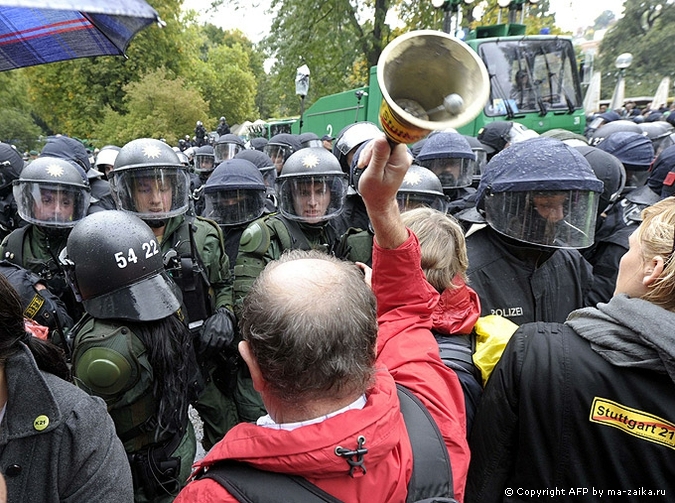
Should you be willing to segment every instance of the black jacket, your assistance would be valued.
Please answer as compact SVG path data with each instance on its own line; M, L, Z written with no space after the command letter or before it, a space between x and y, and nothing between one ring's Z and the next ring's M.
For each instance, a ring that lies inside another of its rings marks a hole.
M576 249L541 249L529 248L499 235L488 226L466 237L469 262L468 275L470 286L478 293L482 307L482 316L493 314L501 315L518 324L536 321L564 322L570 312L584 306L584 299L592 284L592 268Z
M667 374L636 367L618 367L610 363L592 349L590 344L567 325L538 323L524 325L514 334L486 386L471 434L470 445L472 454L465 503L553 501L564 502L620 501L624 502L669 501L671 496L649 497L649 490L665 490L666 495L675 494L675 480L672 476L675 444L675 384ZM526 493L524 491L557 489L558 493ZM645 422L630 423L640 414ZM576 494L577 487L589 491ZM597 491L603 491L601 501Z

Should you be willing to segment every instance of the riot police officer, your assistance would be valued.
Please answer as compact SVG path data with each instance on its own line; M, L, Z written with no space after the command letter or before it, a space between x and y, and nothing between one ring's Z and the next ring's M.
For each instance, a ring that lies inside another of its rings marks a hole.
M276 181L279 204L279 213L255 221L242 233L235 269L234 292L237 305L241 303L255 280L267 263L278 258L287 249L317 249L330 252L346 228L339 218L343 210L348 181L335 157L323 147L300 149L289 157Z
M24 162L20 154L8 144L0 142L0 239L4 239L10 232L18 227L20 220L18 216L13 196L12 185L13 181L19 178L19 175L24 166Z
M273 160L278 174L280 174L284 164L291 155L301 149L302 147L297 136L287 133L280 133L271 137L268 142L263 148L263 152L269 156Z
M206 130L202 122L203 121L197 121L196 126L194 130L195 134L195 146L199 147L207 144L206 136L207 136Z
M208 383L195 405L204 422L204 445L207 450L238 421L236 408L229 394L231 383L228 378L236 369L231 368L230 355L237 350L233 347L235 336L235 319L232 309L232 291L230 269L220 229L215 222L195 215L190 207L188 172L170 146L158 140L144 138L131 141L121 149L115 161L112 184L118 208L135 214L149 225L158 239L166 263L182 292L190 328L196 336L196 350Z
M69 237L64 255L72 285L82 300L86 313L73 330L73 372L77 386L105 400L119 437L125 447L133 475L135 502L172 502L189 474L196 449L195 434L188 416L189 395L197 370L190 332L182 321L176 287L165 271L159 245L151 229L136 216L116 210L110 210L89 215L76 225Z
M219 120L219 124L216 130L219 136L222 136L230 133L230 128L226 120L226 116L221 116Z
M13 192L19 216L29 224L13 231L4 240L1 247L2 258L34 272L43 279L49 289L65 303L71 319L78 320L82 312L81 304L76 300L66 282L64 273L57 258L65 246L67 237L73 226L87 214L90 201L90 187L85 172L75 164L63 159L48 157L40 157L23 169L18 179L14 181ZM55 340L58 344L63 341Z
M234 134L226 134L219 137L214 147L215 161L216 164L228 159L234 158L236 154L246 149L245 142L238 136Z

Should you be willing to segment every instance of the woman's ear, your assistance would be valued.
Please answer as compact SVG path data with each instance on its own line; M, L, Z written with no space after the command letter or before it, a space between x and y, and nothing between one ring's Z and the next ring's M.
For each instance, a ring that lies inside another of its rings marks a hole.
M664 270L665 266L665 261L663 257L659 255L657 255L647 263L647 266L645 267L644 274L642 282L644 286L649 287L660 277Z

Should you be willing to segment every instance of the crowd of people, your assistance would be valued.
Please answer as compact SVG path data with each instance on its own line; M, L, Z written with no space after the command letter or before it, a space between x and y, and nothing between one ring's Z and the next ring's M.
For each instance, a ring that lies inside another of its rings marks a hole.
M666 119L640 124L606 116L583 136L560 129L539 135L513 120L489 123L474 137L438 130L412 146L390 144L374 123L355 122L333 136L279 134L249 141L231 133L223 116L214 142L197 122L194 147L143 137L90 154L81 142L63 135L50 136L38 157L26 163L10 145L0 144L0 291L0 459L9 501L133 501L137 502L284 501L444 501L448 502L577 501L579 488L641 502L647 494L666 502L675 489L670 472L675 435L675 130ZM194 407L204 426L198 441L187 408ZM199 440L207 455L195 459Z

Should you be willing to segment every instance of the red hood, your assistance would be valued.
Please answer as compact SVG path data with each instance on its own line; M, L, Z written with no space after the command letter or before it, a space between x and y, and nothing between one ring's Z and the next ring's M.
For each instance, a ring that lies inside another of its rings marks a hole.
M450 335L455 334L459 335L470 334L481 313L481 307L479 298L476 292L471 288L465 284L463 280L455 278L454 283L459 287L454 289L447 289L443 291L432 315L433 329L441 333Z

